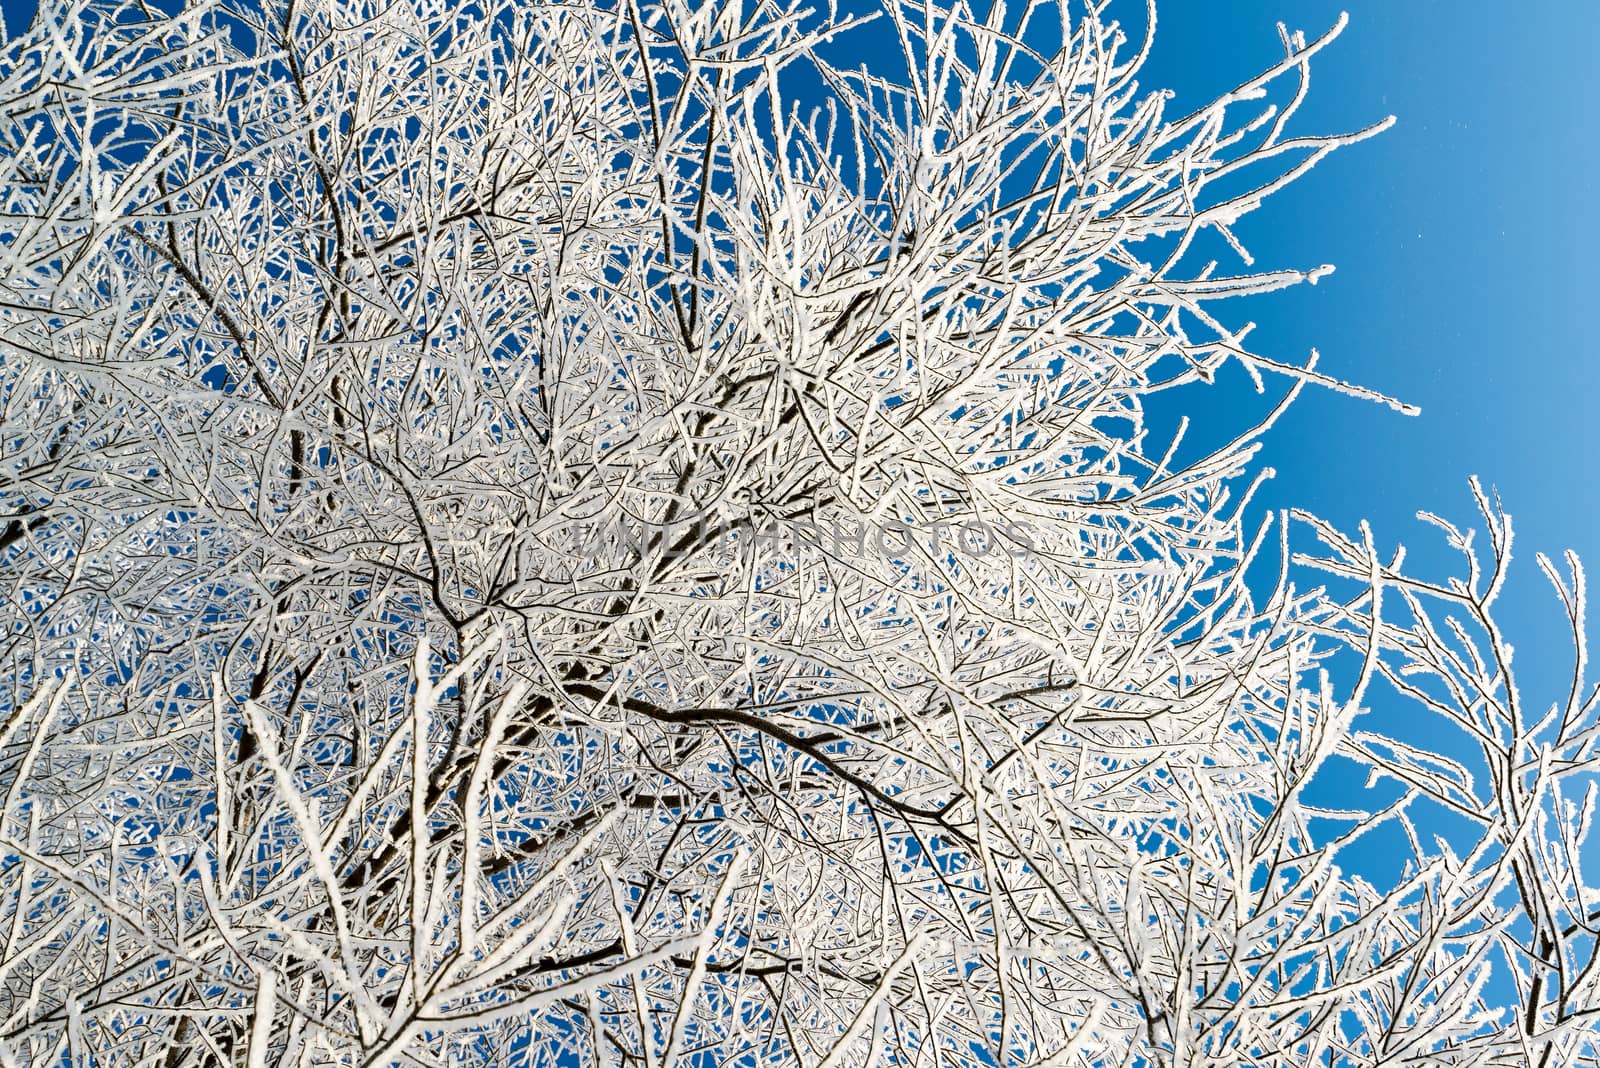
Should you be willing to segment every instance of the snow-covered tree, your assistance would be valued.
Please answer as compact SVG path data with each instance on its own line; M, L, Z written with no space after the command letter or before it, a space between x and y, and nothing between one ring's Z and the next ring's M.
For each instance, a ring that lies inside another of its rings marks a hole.
M1144 399L1240 362L1266 387L1358 389L1251 350L1216 302L1317 279L1319 271L1256 268L1230 227L1333 150L1379 131L1310 138L1289 130L1322 38L1283 31L1283 60L1191 115L1135 81L1144 53L1103 0L983 6L924 0L821 14L793 0L467 0L52 0L0 51L0 1065L990 1066L1595 1065L1600 1014L1600 881L1583 851L1595 808L1600 721L1584 671L1582 570L1554 578L1578 644L1569 700L1543 712L1520 699L1493 607L1510 557L1510 521L1481 491L1489 552L1441 520L1470 574L1434 583L1306 516L1246 521L1259 425L1191 464L1144 429ZM1317 810L1305 790L1330 759L1359 762L1399 790L1378 812ZM1414 854L1396 886L1346 872L1346 846L1384 822L1406 828ZM1437 723L1432 751L1359 728L1380 687ZM846 64L848 41L872 41L872 65Z

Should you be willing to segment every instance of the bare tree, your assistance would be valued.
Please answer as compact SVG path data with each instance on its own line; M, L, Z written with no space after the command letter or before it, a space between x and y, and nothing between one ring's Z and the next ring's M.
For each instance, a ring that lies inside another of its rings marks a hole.
M0 742L0 1064L9 1065L1154 1065L1595 1064L1597 881L1582 852L1594 811L1599 719L1584 673L1582 571L1558 586L1579 646L1570 700L1541 717L1520 703L1492 609L1510 551L1510 522L1484 498L1493 564L1435 586L1306 517L1326 551L1290 566L1290 517L1245 526L1258 426L1188 466L1144 433L1143 399L1239 362L1262 380L1365 392L1251 351L1214 302L1315 280L1321 271L1257 270L1229 227L1336 148L1372 135L1290 136L1320 39L1283 31L1283 60L1188 116L1134 81L1142 60L1101 2L980 9L928 0L821 17L793 0L584 4L202 0L176 12L144 0L53 0L0 54L0 570L5 596ZM1371 681L1389 683L1478 747L1465 758L1354 729ZM1399 781L1404 796L1378 814L1321 811L1302 792L1336 755ZM1340 849L1383 820L1411 829L1415 858L1396 887L1342 872ZM898 44L881 68L846 70L828 58L851 32ZM1472 820L1470 845L1428 834L1428 804ZM1305 564L1358 584L1348 592L1299 588ZM1274 589L1244 579L1272 550L1284 560Z

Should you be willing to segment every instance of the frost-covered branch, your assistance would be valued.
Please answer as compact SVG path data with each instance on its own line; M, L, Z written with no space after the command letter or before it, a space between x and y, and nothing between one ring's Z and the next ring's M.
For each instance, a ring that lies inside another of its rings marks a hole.
M1290 134L1322 38L1284 32L1282 61L1186 117L1135 81L1141 57L1102 2L981 9L926 1L822 14L796 3L361 3L61 0L0 49L0 586L5 592L0 697L0 1064L889 1065L1584 1063L1593 1046L1595 899L1580 856L1593 811L1594 697L1582 681L1582 572L1560 588L1581 652L1570 699L1544 717L1518 703L1491 611L1510 537L1464 585L1429 587L1329 530L1329 567L1367 590L1344 602L1297 588L1283 525L1246 526L1254 443L1279 412L1191 465L1145 433L1143 401L1239 361L1263 387L1361 389L1247 346L1217 302L1318 279L1327 268L1255 267L1239 236L1242 217L1332 151L1368 136ZM1343 754L1401 782L1404 798L1372 819L1408 826L1422 798L1471 813L1484 837L1468 854L1424 842L1398 887L1352 877L1304 794L1321 767ZM1383 677L1493 749L1491 770L1353 730L1365 686ZM874 33L882 65L836 65L836 41ZM1319 675L1341 641L1365 657L1354 686ZM1484 641L1426 623L1424 599L1443 598ZM1520 1027L1497 1030L1495 975L1514 979ZM1286 561L1275 589L1252 589L1245 574L1275 550Z

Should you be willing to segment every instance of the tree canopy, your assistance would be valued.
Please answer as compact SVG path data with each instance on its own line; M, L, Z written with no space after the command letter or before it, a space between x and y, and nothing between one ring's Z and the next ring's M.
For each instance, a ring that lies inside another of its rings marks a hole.
M817 13L794 0L612 3L51 0L0 52L0 789L0 1064L794 1066L1596 1065L1600 874L1584 852L1595 809L1600 720L1585 670L1583 570L1544 560L1577 645L1569 696L1546 710L1523 703L1493 611L1511 555L1511 521L1475 482L1484 538L1436 519L1466 573L1434 582L1306 514L1252 516L1256 442L1302 387L1385 399L1251 347L1219 302L1314 280L1325 270L1255 265L1233 225L1331 152L1381 131L1306 135L1293 128L1314 55L1337 36L1282 31L1282 60L1190 115L1136 80L1145 51L1106 1L983 6L924 0ZM1273 416L1191 463L1146 430L1145 399L1211 377L1232 361L1284 396ZM1381 811L1318 809L1304 791L1329 760L1355 761L1401 790ZM1404 827L1413 854L1393 887L1347 872L1341 850L1384 823ZM1357 724L1379 687L1434 723L1431 749ZM883 61L851 68L838 47L869 34Z

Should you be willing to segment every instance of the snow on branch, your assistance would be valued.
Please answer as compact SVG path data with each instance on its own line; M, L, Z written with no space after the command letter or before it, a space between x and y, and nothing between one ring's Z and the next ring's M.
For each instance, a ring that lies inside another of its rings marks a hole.
M1284 406L1192 465L1145 426L1145 400L1239 362L1260 386L1386 399L1287 354L1253 352L1227 301L1321 278L1317 264L1255 265L1244 217L1331 153L1379 132L1293 133L1314 55L1337 36L1280 31L1282 60L1185 117L1136 80L1143 57L1105 0L1013 6L899 0L845 10L778 2L326 0L50 0L0 52L0 525L0 788L0 1065L990 1066L1593 1063L1600 899L1588 850L1600 732L1586 661L1583 571L1543 560L1576 643L1574 680L1550 710L1526 706L1492 610L1510 560L1510 520L1478 489L1490 545L1445 525L1468 575L1435 584L1314 519L1246 526L1259 440ZM1394 887L1349 873L1346 850L1374 827L1401 827L1413 853ZM1356 723L1384 685L1462 738L1449 746ZM1312 781L1354 759L1390 792L1318 809ZM1252 565L1277 548L1277 586L1257 590ZM1465 817L1472 834L1433 833L1436 808Z

